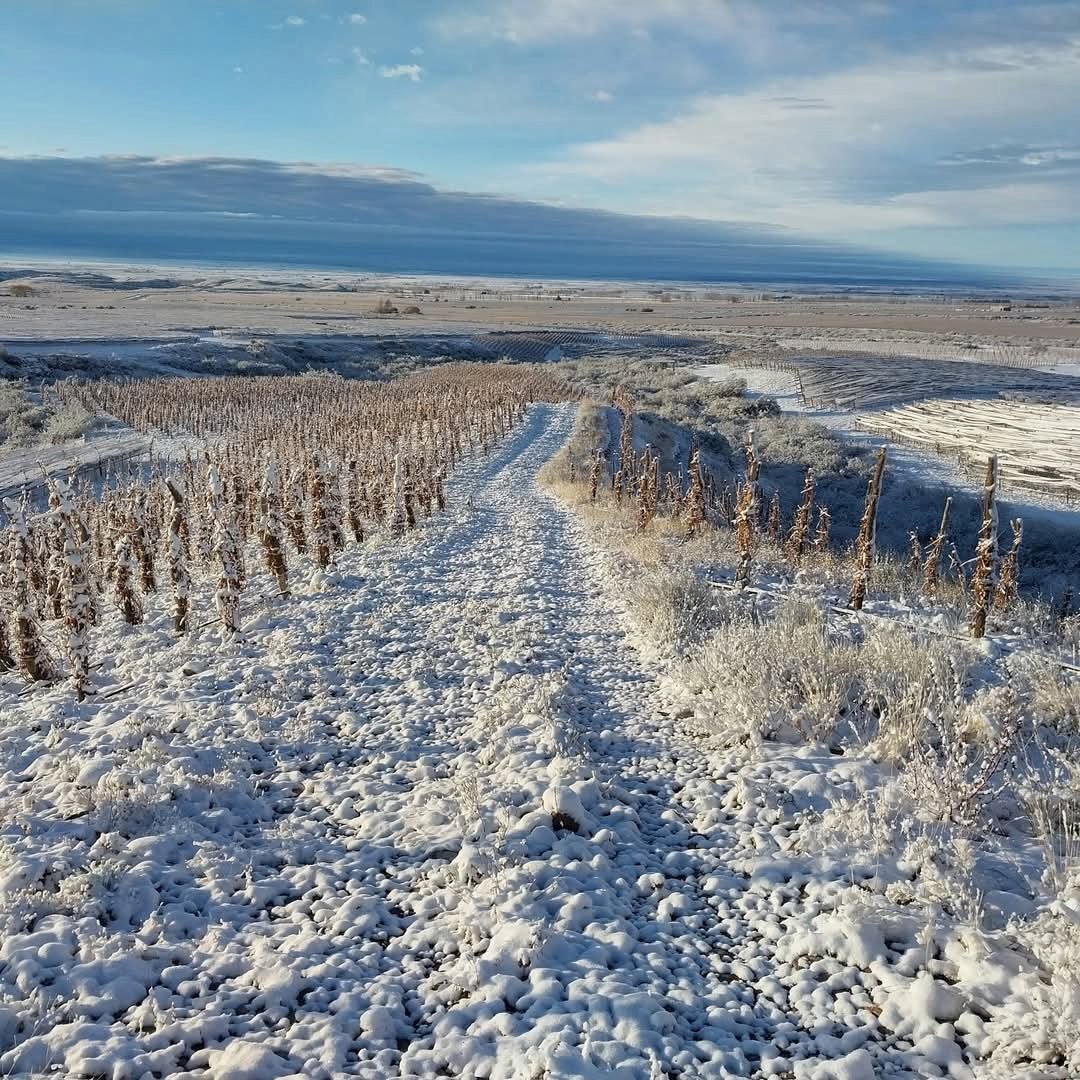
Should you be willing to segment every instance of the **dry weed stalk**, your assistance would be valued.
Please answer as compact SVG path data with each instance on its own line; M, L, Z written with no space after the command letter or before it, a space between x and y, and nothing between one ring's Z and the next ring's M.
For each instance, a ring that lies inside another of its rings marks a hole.
M51 486L58 496L58 511L64 534L64 645L78 701L84 700L88 689L90 666L89 629L96 619L88 576L89 546L84 543L70 493L63 481L57 480Z
M177 634L187 633L189 616L191 581L188 565L188 553L185 549L184 538L186 527L186 519L183 495L178 485L171 480L166 480L166 486L172 500L172 512L170 518L168 537L168 552L170 579L173 588L174 604L174 629Z
M242 551L233 517L232 506L225 498L219 471L212 462L208 468L208 486L213 516L213 534L214 550L220 565L220 572L215 596L217 609L223 626L227 632L232 633L239 629L239 610L245 575Z
M156 581L154 569L153 548L149 535L147 524L146 507L144 501L133 485L129 490L127 501L128 527L131 539L132 550L139 569L142 589L146 594L156 591Z
M779 545L781 541L783 524L779 490L775 490L770 503L767 521L767 535L773 543Z
M31 597L32 584L28 570L28 562L31 557L30 534L23 505L9 499L4 502L11 522L12 538L10 554L11 587L15 611L14 651L19 670L33 681L44 681L55 677L56 672L42 641Z
M595 503L597 498L601 469L602 452L598 447L594 454L590 472L589 485L590 483L590 501Z
M695 535L705 523L705 497L699 451L695 449L691 455L689 465L690 483L686 498L686 533L688 537Z
M669 514L673 520L678 520L682 515L684 504L684 500L681 486L674 473L668 471L665 475L665 496L669 509Z
M875 557L877 513L886 458L886 449L881 447L869 482L865 505L855 546L855 569L849 599L849 606L854 610L861 610L864 602Z
M7 621L7 615L6 610L0 613L0 671L9 671L15 668L16 664L12 650Z
M754 442L754 430L750 429L747 434L747 440L745 448L747 467L745 479L741 487L735 514L736 539L739 556L736 571L736 584L740 587L744 587L749 583L751 562L753 553L755 524L758 520L760 513L760 491L758 481L760 465Z
M985 635L987 616L995 585L997 546L997 522L996 491L998 479L998 463L996 455L991 455L988 460L983 492L982 515L976 550L975 564L971 581L971 608L969 624L971 635L979 639Z
M620 432L618 469L626 476L631 476L634 472L633 425L633 412L629 401L624 398L619 405L620 411Z
M286 509L286 521L291 540L297 553L301 555L306 554L308 549L306 519L306 495L302 469L294 468L290 473L287 485Z
M814 547L817 552L822 553L827 552L830 540L831 516L827 507L821 506L818 511L817 525L814 540Z
M280 475L276 460L271 457L267 463L260 503L259 537L267 567L277 583L278 593L286 597L289 593L284 528L281 511Z
M114 600L128 625L137 625L143 622L144 608L136 587L137 566L132 547L132 540L128 534L118 531L114 538L113 556L111 570Z
M405 499L404 484L402 469L401 454L396 454L394 460L394 466L390 504L391 508L388 525L393 536L400 537L408 527L409 522Z
M1001 562L997 585L993 598L993 609L997 611L1006 611L1015 603L1018 593L1019 571L1019 557L1023 534L1023 521L1019 518L1011 520L1012 542L1009 550Z
M327 477L323 458L316 453L309 469L313 543L316 563L320 569L326 569L332 560L333 548L332 529L330 521L330 501L327 490Z
M941 559L948 534L948 523L953 500L950 495L946 499L938 531L928 546L923 569L923 594L930 599L936 599L941 581L939 576Z
M638 496L637 525L639 533L645 531L651 519L650 471L647 466L647 455L645 461L646 466L641 473L638 482Z
M816 486L815 477L812 468L807 468L804 481L801 500L796 512L786 547L786 554L793 566L798 566L801 561L808 539ZM819 513L819 531L821 526L821 518Z
M923 555L923 548L917 532L913 530L909 534L909 546L908 569L913 576L918 575L921 567Z

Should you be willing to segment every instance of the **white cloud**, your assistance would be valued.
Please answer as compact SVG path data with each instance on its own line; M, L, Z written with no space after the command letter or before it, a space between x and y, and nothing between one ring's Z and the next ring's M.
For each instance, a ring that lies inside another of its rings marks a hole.
M866 10L848 0L652 0L474 0L470 6L433 20L434 29L448 37L486 37L526 45L538 43L564 43L567 39L625 34L649 41L653 30L669 29L698 37L726 40L762 56L773 56L777 45L777 30L849 23L868 16L884 14L887 5L879 0L866 0Z
M642 29L658 24L676 22L702 27L732 24L736 9L749 6L742 0L495 0L478 13L457 14L438 21L436 25L449 36L489 36L522 43L561 39L571 36L590 36L611 30Z
M612 92L602 89L598 89L591 95L593 100L599 103L610 103L615 100L615 96Z
M394 79L395 78L406 78L414 82L420 82L423 70L421 66L414 64L399 64L392 66L384 66L380 68L380 75L384 78Z
M355 163L299 162L270 163L273 169L285 173L355 179L373 179L389 181L418 181L423 179L422 175L414 171L390 166L359 164ZM192 162L206 159L191 158Z
M284 21L286 25L293 27L299 27L305 25L306 20L302 17L297 15L289 15Z
M936 225L1003 226L1021 224L1028 225L1049 224L1080 220L1080 186L1074 182L1045 182L1037 178L1033 180L983 186L972 190L944 190L916 192L899 196L894 200L897 206L913 208L923 215L927 224Z
M411 55L416 56L422 56L424 53L424 49L419 46L414 46L409 50Z
M639 185L665 194L639 198L631 210L782 223L810 231L885 228L908 224L950 224L977 220L1021 222L1076 212L1080 185L1045 173L1049 169L1076 169L1068 149L1080 144L1080 40L1050 44L989 47L948 54L898 57L820 76L778 79L750 91L700 96L672 118L571 148L562 158L531 171L546 182L593 182L594 198L634 189L634 181L665 180L664 185ZM990 146L1019 134L1025 141L1011 161L973 163L971 147Z
M1050 164L1055 164L1074 161L1080 161L1080 149L1072 148L1056 147L1052 148L1033 148L1023 154L1019 159L1022 164L1035 167Z
M367 65L371 62L362 49L353 46L351 53L356 63L362 65Z
M367 22L367 18L365 15L358 13L354 13L342 17L342 21L347 22L353 25L362 25Z

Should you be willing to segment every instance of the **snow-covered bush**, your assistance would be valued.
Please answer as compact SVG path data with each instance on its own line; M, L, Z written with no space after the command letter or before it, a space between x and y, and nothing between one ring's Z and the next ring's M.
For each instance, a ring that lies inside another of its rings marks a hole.
M693 574L685 571L668 573L660 572L639 576L629 588L627 595L628 606L639 623L660 647L680 655L706 641L711 634L737 617L728 594L722 594Z
M696 725L723 746L754 746L764 739L781 738L831 739L840 725L855 719L862 684L858 648L852 642L831 638L823 613L816 606L796 599L783 603L773 618L762 623L747 609L719 628L699 651L687 660L673 679L692 697Z
M94 416L87 408L77 401L69 401L50 414L44 428L43 436L46 441L53 443L60 443L84 436L94 420Z
M7 380L0 383L0 443L10 443L14 445L35 445L42 442L58 443L83 436L94 421L94 414L81 403L72 401L61 404L35 401L24 383Z
M930 635L917 637L902 629L885 625L868 632L859 651L868 708L866 735L871 739L870 752L879 759L895 763L903 762L926 738L928 725L932 720L955 727L961 723L959 713L963 704L963 690L971 660L960 643Z
M747 382L745 378L734 374L723 379L719 379L714 382L714 393L721 397L742 397L747 392Z
M50 410L45 406L35 403L29 398L25 385L19 382L5 381L0 383L0 443L9 442L16 445L32 444L38 441L50 417Z
M1051 728L1059 734L1073 736L1080 734L1080 680L1067 674L1065 669L1053 662L1029 665L1026 676L1030 689L1034 722Z

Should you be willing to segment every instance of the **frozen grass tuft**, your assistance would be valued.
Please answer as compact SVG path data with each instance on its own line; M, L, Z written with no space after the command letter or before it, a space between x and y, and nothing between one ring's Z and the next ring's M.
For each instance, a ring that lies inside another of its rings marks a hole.
M696 726L723 746L758 746L764 739L830 739L852 715L859 684L857 648L849 642L832 639L820 609L797 598L783 604L773 617L764 622L749 608L737 613L727 624L719 627L673 677L694 700Z
M95 420L93 414L80 404L43 403L30 394L25 384L17 381L0 382L0 445L29 446L44 443L57 443L80 437L85 434Z
M723 627L738 617L729 599L690 572L664 572L641 576L630 585L627 595L628 606L644 630L659 646L679 655L701 646Z

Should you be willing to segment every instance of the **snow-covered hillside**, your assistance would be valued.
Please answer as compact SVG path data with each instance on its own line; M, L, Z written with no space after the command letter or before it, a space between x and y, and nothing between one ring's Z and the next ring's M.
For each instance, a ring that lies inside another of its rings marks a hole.
M25 693L13 677L2 681L0 875L0 1070L6 1076L264 1078L284 1077L703 1078L770 1076L814 1080L871 1080L875 1077L1064 1077L1079 1008L1075 983L1053 979L999 922L961 927L908 900L895 862L827 857L813 840L825 809L864 801L881 772L815 744L775 745L754 758L720 751L680 717L662 661L640 647L607 553L594 546L571 509L538 486L537 471L570 435L574 406L537 405L501 446L460 466L449 484L450 512L402 540L380 539L343 553L333 573L302 576L291 600L260 600L233 639L206 625L177 644L168 611L152 610L143 626L112 624L113 644L94 676L98 697L80 705L65 682ZM1027 911L1004 872L995 902Z

